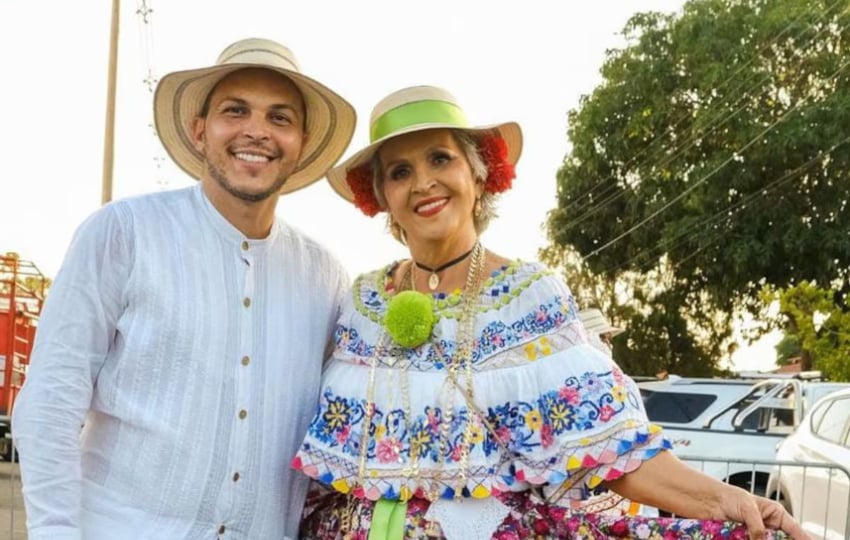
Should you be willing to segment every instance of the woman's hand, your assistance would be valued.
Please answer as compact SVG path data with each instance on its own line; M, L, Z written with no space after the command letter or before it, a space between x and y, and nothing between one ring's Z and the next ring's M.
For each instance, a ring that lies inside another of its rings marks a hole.
M766 528L780 530L788 534L795 540L810 540L810 536L804 531L799 523L790 516L781 504L776 501L753 495L739 488L732 488L728 497L723 497L720 509L726 519L742 522L746 524L751 540L760 540L766 538Z
M724 483L703 473L681 461L668 451L663 451L643 463L636 469L620 478L606 483L609 487L628 499L667 511L679 516L700 519L728 520L742 522L746 525L752 540L760 540L766 538L766 529L778 529L788 534L795 540L812 540L778 502L753 495L741 488Z

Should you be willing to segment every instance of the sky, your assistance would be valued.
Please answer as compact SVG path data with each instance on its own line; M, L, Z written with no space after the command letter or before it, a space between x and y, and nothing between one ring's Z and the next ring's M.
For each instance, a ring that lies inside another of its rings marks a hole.
M172 71L212 65L222 48L244 37L271 37L294 50L304 73L319 80L349 100L358 111L358 125L346 157L367 143L368 118L373 105L388 93L409 85L430 84L445 87L457 97L473 124L482 125L514 120L522 125L525 141L513 189L500 197L497 217L482 237L489 249L511 258L535 259L546 242L544 227L547 211L555 206L556 172L569 150L567 114L601 82L600 69L607 49L624 46L619 32L634 13L643 11L680 12L684 0L617 0L530 2L511 0L433 0L413 3L396 0L331 1L213 0L121 0L120 5L113 199L194 184L168 158L152 128L152 90L144 81ZM4 110L0 144L6 165L0 183L0 252L13 251L34 262L48 278L55 275L77 225L101 205L105 113L112 0L63 1L0 0L0 45L4 73L0 91ZM280 199L277 215L325 244L354 275L406 256L406 250L388 235L382 215L369 219L334 193L324 180ZM737 356L755 359L773 351L745 348ZM759 365L742 359L737 368L754 369Z

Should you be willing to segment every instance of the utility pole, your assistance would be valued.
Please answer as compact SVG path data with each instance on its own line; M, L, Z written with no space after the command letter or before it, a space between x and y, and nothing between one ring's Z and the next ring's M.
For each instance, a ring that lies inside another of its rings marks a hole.
M110 202L112 198L112 182L114 159L115 103L117 66L120 5L120 0L112 0L112 9L109 56L107 97L106 105L103 164L102 177L102 205Z

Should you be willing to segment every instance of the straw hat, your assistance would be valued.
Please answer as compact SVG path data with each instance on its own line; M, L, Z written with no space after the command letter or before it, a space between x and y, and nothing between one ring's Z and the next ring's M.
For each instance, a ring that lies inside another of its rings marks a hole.
M192 124L212 89L224 76L243 68L260 67L279 72L289 78L303 95L306 109L306 130L309 134L298 166L282 188L281 193L295 191L320 179L341 156L350 142L355 127L356 115L353 106L330 89L301 73L296 58L288 48L273 41L259 38L249 38L233 43L222 52L214 66L170 73L160 80L154 96L154 115L156 130L166 150L177 165L197 180L203 172L203 156L195 149L192 138Z
M462 109L453 95L444 89L432 86L415 86L402 89L392 93L383 99L373 108L370 119L369 138L370 144L356 153L340 165L328 171L327 177L334 190L348 201L354 201L354 194L345 179L348 171L371 160L372 156L385 141L400 135L435 128L457 128L473 132L489 132L498 133L507 145L507 160L511 165L515 165L521 154L523 138L520 126L514 122L481 126L470 126Z
M613 337L623 332L623 329L613 326L599 309L592 308L579 311L579 317L587 332L598 335L609 334Z

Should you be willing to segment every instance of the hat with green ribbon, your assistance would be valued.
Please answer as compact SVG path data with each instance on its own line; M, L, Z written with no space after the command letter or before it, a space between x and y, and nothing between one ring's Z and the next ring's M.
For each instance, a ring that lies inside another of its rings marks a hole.
M505 161L511 166L515 165L521 154L523 137L520 126L514 122L481 126L471 126L468 121L464 112L453 95L444 89L432 86L414 86L395 91L383 99L373 108L370 120L369 135L370 144L357 152L341 164L328 171L327 178L334 190L348 201L355 202L355 193L350 184L350 171L369 163L382 144L390 139L404 134L436 128L448 128L459 129L481 135L493 135L503 140L505 149Z

